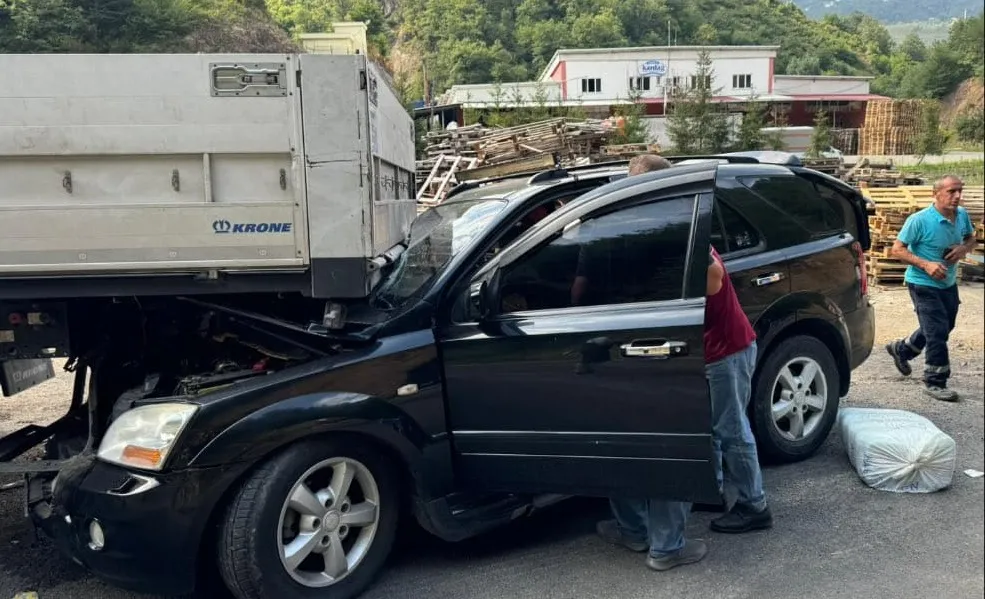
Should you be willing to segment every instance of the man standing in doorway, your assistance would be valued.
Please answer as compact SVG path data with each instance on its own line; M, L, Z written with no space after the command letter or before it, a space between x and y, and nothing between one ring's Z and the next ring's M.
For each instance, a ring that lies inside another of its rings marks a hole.
M949 360L948 341L950 331L954 328L960 302L957 287L957 263L975 248L974 229L966 209L960 206L964 184L957 176L946 176L934 183L934 203L908 217L892 248L893 256L909 265L904 278L917 314L919 326L909 337L889 343L886 347L898 370L906 377L912 373L910 362L926 349L924 372L925 393L935 399L943 401L958 401L958 394L946 386L951 372Z
M712 406L712 423L718 481L721 490L726 480L737 490L737 501L729 512L711 522L712 531L738 533L772 527L772 515L765 498L755 442L747 416L757 349L755 333L740 305L722 260L713 248L709 248L704 341L705 361ZM648 551L647 567L660 571L700 561L708 553L704 541L685 539L685 531L691 504L687 502L615 499L610 501L615 518L597 523L597 532L605 541L639 552ZM629 176L670 167L668 160L656 156L640 156L630 161Z

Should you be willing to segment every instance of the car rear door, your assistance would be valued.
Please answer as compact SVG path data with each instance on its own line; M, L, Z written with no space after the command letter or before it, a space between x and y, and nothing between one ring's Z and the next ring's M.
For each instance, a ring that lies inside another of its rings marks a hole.
M713 502L719 501L712 450L710 404L703 359L704 306L715 167L616 183L596 191L592 202L582 202L505 250L474 277L467 277L447 301L461 305L459 294L482 295L490 308L483 318L476 311L449 318L437 326L445 377L447 408L459 482L477 490L607 496L642 496Z

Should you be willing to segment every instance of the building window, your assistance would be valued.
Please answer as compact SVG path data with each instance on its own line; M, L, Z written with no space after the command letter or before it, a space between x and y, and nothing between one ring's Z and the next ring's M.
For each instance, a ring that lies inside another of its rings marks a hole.
M581 80L582 93L599 93L602 91L601 80L600 78L586 78Z
M742 74L740 75L733 75L732 80L732 87L735 89L748 89L752 87L752 83L751 74Z
M698 88L700 82L698 76L693 75L688 77L689 83L689 87L694 88ZM702 89L711 89L712 83L712 77L709 75L705 75Z
M630 89L640 91L651 91L651 77L636 77L634 78L630 78Z

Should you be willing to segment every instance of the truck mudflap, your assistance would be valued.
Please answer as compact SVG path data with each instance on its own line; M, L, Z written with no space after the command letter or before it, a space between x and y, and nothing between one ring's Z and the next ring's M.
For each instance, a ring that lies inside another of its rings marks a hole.
M0 386L3 396L8 397L29 389L55 377L54 366L51 359L45 358L14 360L0 362Z

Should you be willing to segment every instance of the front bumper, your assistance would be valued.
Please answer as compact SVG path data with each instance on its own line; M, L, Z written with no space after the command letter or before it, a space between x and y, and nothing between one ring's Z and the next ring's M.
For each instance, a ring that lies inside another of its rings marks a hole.
M91 458L80 458L75 464L63 470L55 481L50 502L32 507L31 518L70 558L112 584L134 591L161 594L183 594L192 592L196 585L196 568L205 529L214 508L236 475L227 468L196 469L157 475L147 475L104 463ZM93 544L89 526L95 520L101 526L106 543L101 547Z

